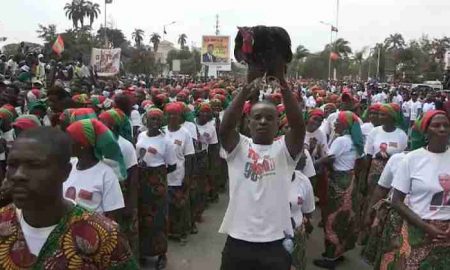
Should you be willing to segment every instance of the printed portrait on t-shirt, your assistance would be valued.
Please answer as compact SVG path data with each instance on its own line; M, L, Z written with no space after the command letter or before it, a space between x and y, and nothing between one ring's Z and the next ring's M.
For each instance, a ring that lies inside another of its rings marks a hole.
M266 155L262 157L251 148L248 151L248 156L251 160L251 162L247 162L245 166L244 177L251 180L255 182L262 179L262 177L266 175L275 174L275 160L269 156Z
M448 207L450 207L450 175L448 174L439 174L439 182L443 190L434 194L431 201L431 208L434 209L438 206L443 207L443 206Z

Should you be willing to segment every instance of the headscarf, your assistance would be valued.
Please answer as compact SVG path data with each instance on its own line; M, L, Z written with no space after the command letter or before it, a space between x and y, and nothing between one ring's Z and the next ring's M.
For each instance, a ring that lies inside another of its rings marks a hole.
M380 111L381 104L379 103L375 103L377 104L373 104L368 107L364 112L362 116L362 120L365 122L368 119L369 113L373 112L377 112Z
M346 134L350 134L353 143L359 155L362 155L364 151L364 146L363 137L360 125L358 119L358 117L353 112L349 111L341 111L338 115L337 121L343 125Z
M163 118L164 114L165 113L161 110L155 107L151 107L153 108L149 108L146 113L146 117L159 117Z
M37 100L35 101L29 102L27 105L29 113L32 114L36 115L37 114L33 112L37 111L35 110L40 110L42 111L44 115L37 115L37 116L41 117L45 117L44 116L47 110L47 106L45 102L41 100Z
M117 132L116 136L120 135L120 136L124 137L123 135L127 136L126 132L126 128L124 128L125 125L129 125L128 119L124 112L121 110L117 108L116 108L104 112L99 115L99 120L103 122L108 127L112 129L113 133Z
M83 105L90 104L91 101L90 100L88 96L89 95L83 94L77 94L79 95L74 95L72 98L72 99L75 103Z
M70 121L72 113L77 109L71 108L67 109L65 109L59 116L59 121L61 126L67 127L71 123Z
M166 113L175 113L182 114L184 111L184 104L179 102L173 102L166 105L165 104L164 111Z
M0 122L7 121L11 124L12 124L17 117L17 113L15 109L12 105L8 104L6 104L1 107L0 108Z
M92 108L77 108L79 109L75 109L71 112L70 119L70 123L85 119L97 119L97 116L95 112Z
M205 102L201 102L203 103L198 104L198 106L196 106L196 113L198 116L198 113L203 112L210 112L211 114L212 110L212 109L209 103Z
M95 119L84 119L73 123L65 130L76 143L84 147L92 147L94 150L94 154L96 158L103 161L112 167L121 182L127 178L127 173L121 150L112 132L101 122Z
M309 120L312 117L317 116L322 118L322 120L325 116L325 114L323 110L318 108L314 108L314 109L309 110L305 112L305 120Z
M111 108L112 106L112 100L109 99L102 95L92 95L90 99L90 103L100 109L102 109L106 110Z
M23 115L17 118L12 125L14 127L19 128L22 130L30 129L39 127L41 126L41 122L39 120L37 116L29 114L25 114L27 115Z
M413 150L415 150L422 147L426 145L427 143L425 136L426 131L433 117L437 115L443 115L447 116L445 111L437 110L430 110L418 118L416 120L413 126L411 134L411 145Z
M391 116L394 120L396 128L397 127L402 128L404 124L403 117L402 118L403 115L398 104L394 103L391 103L387 104L381 104L378 111L386 113Z
M39 100L41 97L41 91L37 89L33 89L27 92L27 98L28 102L31 102Z

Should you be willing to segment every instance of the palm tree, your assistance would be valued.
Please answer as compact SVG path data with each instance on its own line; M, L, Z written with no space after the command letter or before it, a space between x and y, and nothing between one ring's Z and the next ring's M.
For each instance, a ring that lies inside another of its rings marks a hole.
M47 26L45 26L40 24L38 25L39 29L36 32L38 33L38 37L42 39L46 42L51 42L55 40L57 35L56 30L56 26L55 24L51 24Z
M183 34L180 35L178 39L178 43L180 46L182 50L184 48L186 43L187 43L187 35L183 33Z
M404 48L406 45L406 44L403 37L400 33L394 33L396 34L392 34L387 37L384 42L385 46L388 50L396 50Z
M362 62L364 61L364 57L365 49L360 50L362 51L358 51L354 53L353 60L358 64L359 68L359 77L361 80L362 74Z
M342 58L342 57L347 58L349 54L353 53L352 52L352 50L350 46L350 42L343 39L344 38L339 38L334 42L333 47L334 51Z
M161 40L161 36L157 33L154 33L151 35L150 42L153 44L154 52L157 52L158 51L158 47Z
M132 38L133 38L136 44L136 47L140 48L144 37L144 31L140 29L135 29L135 30L132 34Z
M300 46L297 46L294 56L296 59L301 60L306 57L310 54L309 50L304 47L303 45L298 45Z
M72 2L65 5L64 10L66 11L65 15L70 19L71 19L73 23L73 27L77 29L78 27L78 22L80 22L82 28L84 25L84 18L86 15L87 10L86 7L86 2L83 0L72 0Z
M100 7L98 3L95 3L95 4L90 1L87 1L86 4L86 16L89 18L90 22L90 27L92 27L94 20L99 17L98 16L101 12Z

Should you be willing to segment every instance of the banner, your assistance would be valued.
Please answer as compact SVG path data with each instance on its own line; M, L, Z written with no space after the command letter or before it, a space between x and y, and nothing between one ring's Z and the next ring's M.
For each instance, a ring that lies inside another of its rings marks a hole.
M203 36L202 38L201 63L208 65L230 65L230 36Z
M91 65L97 73L98 76L108 77L109 76L113 76L119 73L120 69L120 62L121 50L120 48L112 49L99 49L93 48L91 56Z
M60 36L62 35L58 35L58 36L55 42L52 47L52 49L58 56L62 56L61 55L64 50L64 42L62 37Z

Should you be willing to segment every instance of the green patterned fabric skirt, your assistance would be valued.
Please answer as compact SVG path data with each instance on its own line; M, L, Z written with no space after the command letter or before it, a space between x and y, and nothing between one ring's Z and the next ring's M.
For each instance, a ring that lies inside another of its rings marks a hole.
M294 237L294 250L291 256L292 256L292 264L295 268L297 270L302 270L306 269L306 233L304 225L302 225L302 226L296 229L295 228Z
M141 256L156 256L165 254L167 251L168 242L167 238L168 232L168 204L167 181L167 173L166 166L155 167L139 168L140 181L139 198L139 207L140 252Z
M327 217L324 225L325 237L325 257L330 258L337 258L343 255L345 252L354 248L357 239L356 230L356 215L358 207L357 194L357 185L353 171L334 171L329 174L328 197L328 202L326 207L327 211Z
M366 262L371 265L375 265L379 261L380 251L382 241L383 233L385 229L385 225L391 222L388 218L390 212L395 210L391 210L389 201L384 200L380 200L374 207L376 212L374 219L370 228L367 243L363 250L361 255Z
M195 154L195 164L193 167L193 173L190 179L190 189L189 193L190 199L190 204L191 220L192 224L200 218L202 214L206 207L207 199L209 190L208 183L208 153L205 151Z
M414 226L410 225L406 222L403 222L399 235L392 240L391 247L392 251L383 250L384 252L381 258L381 262L379 267L374 269L391 270L395 270L399 269L404 270L441 270L450 269L450 241L443 239L438 240L429 238L424 231ZM450 229L450 220L444 221L424 221L443 231L446 231Z
M116 215L114 219L119 224L121 232L125 235L129 242L129 244L133 253L136 258L139 258L139 228L138 209L134 207L131 211L131 216L126 217L120 214ZM127 197L128 182L123 180L120 184L125 203L131 201Z
M190 233L192 224L191 222L190 199L190 184L189 179L187 176L184 181L182 186L168 186L169 204L169 236L176 238L183 237L187 236Z

